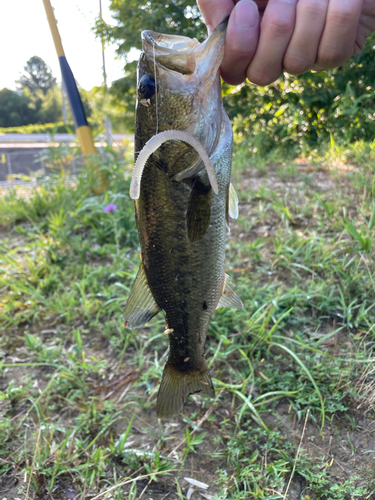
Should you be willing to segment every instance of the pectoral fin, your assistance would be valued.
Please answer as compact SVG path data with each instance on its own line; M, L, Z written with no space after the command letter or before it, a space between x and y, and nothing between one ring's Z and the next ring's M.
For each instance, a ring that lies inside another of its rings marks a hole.
M204 164L200 157L199 157L195 164L179 173L174 176L175 180L179 182L183 181L183 180L191 178L198 174L204 168Z
M141 263L140 267L133 285L130 296L125 307L124 320L124 326L131 328L138 328L144 325L156 315L161 309L156 303L148 284L143 264Z
M238 197L234 187L231 182L229 185L228 200L228 215L233 219L237 219L239 215L238 205L239 203Z
M187 213L187 231L189 240L193 242L198 241L204 237L209 226L211 214L211 199L212 191L211 186L205 186L197 177L190 195Z
M244 306L241 300L235 292L230 283L229 277L226 273L224 283L223 292L219 301L217 308L224 307L233 307L240 308Z

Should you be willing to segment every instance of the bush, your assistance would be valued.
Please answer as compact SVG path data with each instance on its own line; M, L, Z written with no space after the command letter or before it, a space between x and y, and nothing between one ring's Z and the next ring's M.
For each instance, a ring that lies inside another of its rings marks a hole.
M352 143L362 140L369 142L375 138L375 52L374 48L375 34L368 39L365 50L340 68L324 72L315 73L311 71L297 77L287 74L268 87L260 87L247 83L235 87L225 86L224 96L225 105L230 118L234 120L235 129L239 135L245 137L251 147L259 153L264 154L275 148L284 150L293 149L298 153L306 146L313 148L322 142L326 142L332 136L343 142Z
M55 123L35 124L28 125L16 127L0 127L0 134L45 134L70 133L75 134L75 130L73 122L66 123L61 121ZM91 129L94 136L101 132L99 125L94 122L89 124Z
M6 88L0 90L0 127L6 127L13 126L15 127L24 123L34 123L34 112L29 106L29 98L22 94L20 95L16 92L15 92Z
M13 133L21 134L44 133L48 134L55 133L69 133L74 132L74 123L66 123L62 121L56 123L34 124L15 127L6 127L0 128L0 134L8 134Z

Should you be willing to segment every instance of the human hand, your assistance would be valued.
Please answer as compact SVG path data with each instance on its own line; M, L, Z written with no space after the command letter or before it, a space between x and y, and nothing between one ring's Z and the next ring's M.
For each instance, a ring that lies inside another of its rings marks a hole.
M224 57L221 67L221 75L226 82L232 84L242 83L246 77L252 82L258 85L268 85L277 79L284 69L289 73L298 75L312 69L318 71L334 68L342 65L351 57L360 53L364 48L366 39L375 29L375 0L213 0L196 0L210 32L224 19L229 16Z

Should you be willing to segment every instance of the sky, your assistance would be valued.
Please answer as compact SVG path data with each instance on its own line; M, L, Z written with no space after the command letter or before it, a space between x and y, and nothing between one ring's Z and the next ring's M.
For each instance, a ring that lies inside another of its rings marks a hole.
M53 75L60 83L61 77L59 64L46 16L42 0L0 0L0 89L6 87L12 90L16 89L15 81L19 79L27 60L34 55L41 57L52 70ZM67 60L79 85L87 90L103 84L101 41L95 38L92 28L99 13L99 0L51 0ZM118 60L115 52L116 46L112 45L105 48L105 60L108 84L124 75L124 60ZM113 23L109 9L110 0L102 0L103 17L106 22Z

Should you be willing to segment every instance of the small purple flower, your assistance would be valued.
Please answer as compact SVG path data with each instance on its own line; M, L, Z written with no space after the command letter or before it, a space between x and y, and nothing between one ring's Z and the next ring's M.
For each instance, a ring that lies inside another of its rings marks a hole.
M104 213L108 213L112 211L117 210L118 207L114 204L111 204L107 205L104 209Z

